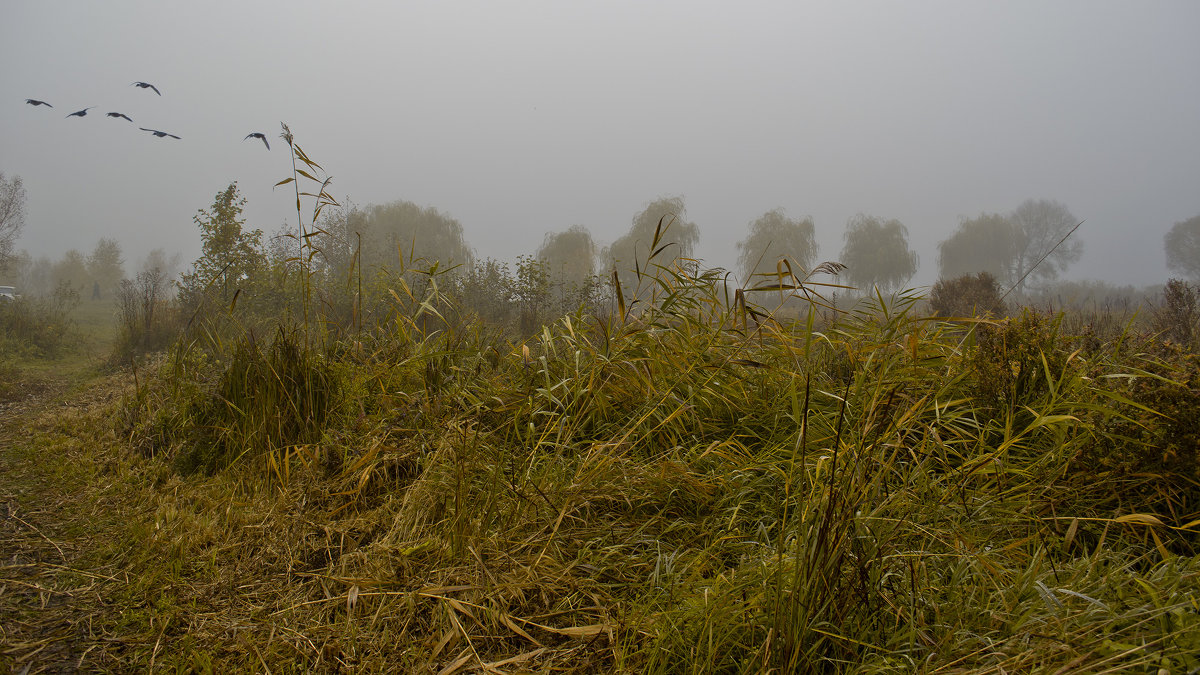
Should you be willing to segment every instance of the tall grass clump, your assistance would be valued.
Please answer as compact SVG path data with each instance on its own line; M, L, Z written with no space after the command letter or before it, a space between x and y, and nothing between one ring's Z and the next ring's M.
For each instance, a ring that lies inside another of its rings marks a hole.
M295 447L319 441L338 401L338 382L324 359L304 346L300 331L280 326L272 339L263 344L252 334L247 334L233 346L230 360L206 405L196 411L196 436L178 461L184 471L220 469L243 457L276 459L276 455L285 457Z

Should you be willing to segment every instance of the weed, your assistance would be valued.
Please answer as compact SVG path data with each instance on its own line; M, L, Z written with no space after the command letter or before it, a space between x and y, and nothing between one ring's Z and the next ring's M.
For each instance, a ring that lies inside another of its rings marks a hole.
M1194 288L1182 280L1170 279L1163 290L1162 305L1153 312L1153 329L1159 332L1163 338L1196 352L1200 346L1200 301Z

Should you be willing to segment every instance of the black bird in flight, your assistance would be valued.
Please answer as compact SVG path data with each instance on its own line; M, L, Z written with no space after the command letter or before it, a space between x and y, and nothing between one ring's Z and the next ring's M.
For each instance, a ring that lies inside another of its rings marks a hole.
M151 133L155 136L159 138L165 137L169 137L177 139L180 139L180 137L176 135L161 131L145 128L138 128L141 130L147 131Z
M126 115L122 113L116 112L109 112L105 116L116 118L122 118L128 121L132 122L131 118Z
M79 111L73 112L66 116L67 117L75 116L82 117L86 116L87 111L95 107L96 106L92 106L86 108Z
M148 88L153 90L157 94L161 96L161 92L152 84L145 82L139 81L131 84L131 86L136 86L144 89Z
M35 106L40 106L45 105L45 106L53 108L52 105L44 101L33 99L26 99L26 103Z
M252 138L256 138L262 140L264 144L268 150L270 149L269 144L264 134L260 132L254 132L247 135L244 139L245 140Z

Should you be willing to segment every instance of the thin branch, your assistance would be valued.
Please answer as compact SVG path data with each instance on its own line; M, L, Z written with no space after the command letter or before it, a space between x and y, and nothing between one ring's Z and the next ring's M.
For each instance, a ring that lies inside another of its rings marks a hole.
M1005 298L1016 288L1021 285L1024 281L1046 258L1072 235L1085 221L1080 221L1057 243L1037 260L1034 265L1029 268L1014 285L1009 288L1000 298L1001 302Z

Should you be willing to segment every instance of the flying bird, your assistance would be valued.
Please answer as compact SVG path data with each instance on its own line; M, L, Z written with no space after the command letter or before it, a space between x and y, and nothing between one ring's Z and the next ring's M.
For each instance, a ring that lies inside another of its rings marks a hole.
M165 137L169 137L178 139L182 138L176 135L161 131L145 128L138 128L141 130L146 131L151 133L155 136L159 138Z
M96 106L92 106L69 114L66 117L76 116L83 117L87 115L87 111L95 107Z
M139 81L134 83L130 86L136 86L144 89L148 88L153 90L157 94L161 96L161 92L152 84L145 82Z
M35 106L40 106L45 105L45 106L53 108L52 105L44 101L33 99L26 99L26 103Z
M126 115L122 113L116 112L109 112L105 116L116 118L122 118L128 121L132 122L131 118Z
M245 140L252 138L256 138L262 140L264 144L268 150L270 149L269 144L264 134L260 132L254 132L247 135L244 139Z

